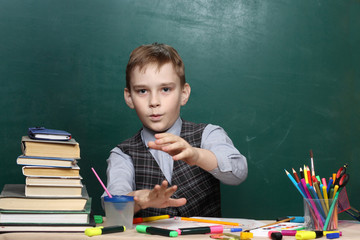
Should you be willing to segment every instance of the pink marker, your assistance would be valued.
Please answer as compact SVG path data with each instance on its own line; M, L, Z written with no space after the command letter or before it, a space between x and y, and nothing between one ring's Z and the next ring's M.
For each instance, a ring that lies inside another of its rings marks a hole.
M295 230L281 230L282 235L285 236L295 236L297 231Z
M327 187L326 179L324 178L320 179L322 180L323 186Z

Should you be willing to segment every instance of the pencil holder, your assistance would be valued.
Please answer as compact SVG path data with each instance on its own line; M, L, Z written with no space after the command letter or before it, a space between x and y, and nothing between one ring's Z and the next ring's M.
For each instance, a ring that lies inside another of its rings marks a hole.
M113 226L118 225L127 227L125 228L130 230L133 226L134 205L134 201L133 197L129 196L122 195L120 196L113 195L112 198L111 198L107 196L104 197L104 204L106 220L104 223L105 226Z
M304 225L307 230L316 230L323 231L336 230L338 227L338 209L337 198L334 202L334 199L318 199L304 198Z

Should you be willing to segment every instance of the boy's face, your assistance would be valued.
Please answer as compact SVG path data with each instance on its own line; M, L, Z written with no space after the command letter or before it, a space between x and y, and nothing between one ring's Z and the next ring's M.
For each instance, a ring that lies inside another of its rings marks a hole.
M180 85L180 80L171 63L165 63L159 70L156 64L148 64L140 72L139 67L135 68L131 74L130 89L125 88L124 93L124 97L127 104L130 108L135 109L137 114L144 126L156 132L163 132L171 127L180 115L180 107L186 104L190 94L191 88L186 82L184 86Z

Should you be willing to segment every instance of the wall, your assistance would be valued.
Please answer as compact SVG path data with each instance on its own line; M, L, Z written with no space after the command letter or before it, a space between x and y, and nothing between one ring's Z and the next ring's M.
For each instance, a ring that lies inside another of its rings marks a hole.
M0 187L7 183L24 183L25 179L16 163L17 156L21 154L20 140L30 126L42 126L70 131L80 144L82 158L79 163L84 181L93 200L93 209L98 215L102 213L99 198L103 191L90 169L94 167L102 179L106 180L106 160L111 149L123 140L133 135L141 126L135 113L124 104L123 97L126 64L130 53L138 45L156 42L166 43L176 48L185 62L187 80L192 87L191 99L182 111L182 117L191 121L218 124L225 129L237 147L248 158L249 178L239 186L222 186L223 216L228 217L266 218L273 219L281 215L302 214L302 199L284 173L284 169L299 168L310 163L308 150L313 149L317 174L327 178L345 162L349 163L350 182L347 189L352 205L359 208L359 190L360 178L357 174L360 164L360 83L359 79L360 47L360 6L359 1L237 1L103 1L97 0L55 1L41 0L35 1L3 0L0 4L0 105L1 113L0 150L1 162Z

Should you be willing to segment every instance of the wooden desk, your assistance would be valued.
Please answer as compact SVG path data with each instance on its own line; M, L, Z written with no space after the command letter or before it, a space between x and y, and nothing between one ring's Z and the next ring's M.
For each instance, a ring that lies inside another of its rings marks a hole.
M165 237L156 235L152 235L144 234L137 233L135 229L132 229L122 233L116 233L103 235L99 236L89 237L81 233L8 233L0 234L0 240L64 240L68 240L72 239L77 240L89 239L96 240L106 240L137 239L145 239L149 240L154 239L169 239L169 237ZM360 239L360 223L355 221L339 221L339 228L343 235L339 240ZM203 235L195 235L179 236L175 239L181 240L182 239L203 239L210 240L209 234L205 234ZM296 238L294 237L284 236L283 239L286 240L292 240ZM260 239L268 239L270 238L258 237L254 237L253 240ZM261 221L266 223L270 223L273 221ZM318 239L326 239L325 237Z

